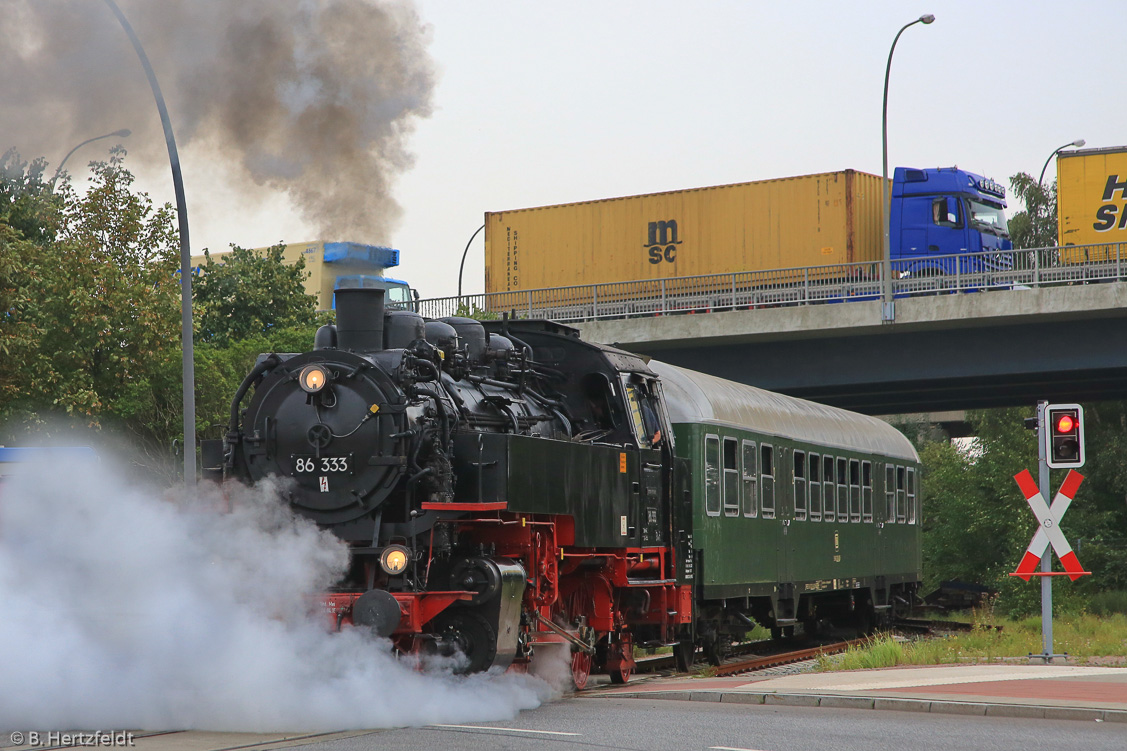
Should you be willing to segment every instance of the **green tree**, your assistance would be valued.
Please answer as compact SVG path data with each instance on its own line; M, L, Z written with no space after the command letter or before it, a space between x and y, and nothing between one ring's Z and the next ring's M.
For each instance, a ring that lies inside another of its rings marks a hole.
M40 245L52 242L58 230L60 221L61 198L53 193L53 186L42 178L47 162L41 157L29 163L22 161L19 154L14 149L10 149L0 157L0 223L7 225L20 234L23 238Z
M1040 608L1040 586L1008 576L1016 567L1037 525L1013 478L1025 468L1037 477L1037 435L1024 427L1024 418L1032 416L1032 408L1010 408L968 412L976 437L969 446L961 448L946 442L929 442L919 447L924 470L925 510L923 532L924 569L927 587L949 579L977 582L999 590L998 608L1012 614L1032 614ZM1094 592L1110 589L1127 589L1127 508L1123 492L1127 485L1127 402L1109 402L1085 405L1087 462L1082 471L1086 478L1062 525L1085 567L1096 575L1073 582L1058 578L1059 586L1054 586L1054 603L1057 608L1079 609ZM1052 471L1049 483L1054 493L1064 479L1065 470Z
M171 206L154 207L146 194L132 192L133 177L123 165L125 150L116 149L108 162L92 164L92 186L79 197L65 180L56 194L42 179L44 160L24 164L14 152L4 156L0 187L0 443L58 439L87 441L87 435L65 437L69 431L86 430L128 441L126 452L139 468L172 479L179 470L169 451L171 440L182 438L179 245ZM197 434L219 438L228 423L232 396L260 353L305 351L311 347L317 325L332 320L332 314L316 314L314 298L304 293L304 265L287 266L282 261L283 244L260 256L238 247L220 264L209 258L204 276L195 280Z
M1024 203L1025 209L1015 214L1007 221L1012 241L1015 249L1050 247L1057 246L1057 197L1056 182L1046 186L1038 183L1031 175L1022 172L1010 177L1010 183L1013 193Z
M192 286L200 341L224 344L269 332L273 329L308 326L316 320L316 298L305 293L304 284L307 275L303 259L292 265L283 263L284 244L278 243L262 255L234 245L231 251L218 260L205 250L206 264Z
M7 307L0 328L10 366L0 382L0 414L7 440L26 440L29 432L48 438L74 427L117 430L133 441L135 463L156 470L167 454L168 441L179 433L179 323L178 244L171 206L155 209L147 195L131 191L133 176L123 167L124 150L116 149L108 162L94 163L92 185L83 197L64 189L54 240L41 235L42 244L27 241L12 225L0 225ZM41 221L49 207L31 215Z

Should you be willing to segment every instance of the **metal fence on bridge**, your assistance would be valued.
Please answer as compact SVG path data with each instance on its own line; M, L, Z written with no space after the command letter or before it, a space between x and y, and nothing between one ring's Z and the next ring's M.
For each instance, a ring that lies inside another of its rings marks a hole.
M424 316L434 318L456 315L499 317L503 312L519 318L545 318L563 322L839 303L878 300L881 295L881 262L858 263L610 283L425 299L411 305ZM1035 288L1123 280L1127 271L1127 243L1106 244L958 254L892 262L892 288L895 298L942 294L957 294Z

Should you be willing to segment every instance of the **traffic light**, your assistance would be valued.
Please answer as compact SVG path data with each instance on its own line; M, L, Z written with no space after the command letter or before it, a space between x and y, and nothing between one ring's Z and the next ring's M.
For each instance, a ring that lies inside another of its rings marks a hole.
M1048 468L1079 468L1085 464L1083 420L1083 408L1078 404L1050 404L1045 407L1046 435L1046 454Z

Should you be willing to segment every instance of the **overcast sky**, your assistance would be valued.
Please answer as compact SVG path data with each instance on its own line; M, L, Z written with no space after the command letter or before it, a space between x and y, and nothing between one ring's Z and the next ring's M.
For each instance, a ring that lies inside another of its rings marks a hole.
M900 26L927 12L937 16L932 26L917 24L901 35L893 62L889 96L889 166L959 166L1004 182L1018 170L1037 175L1053 149L1078 137L1095 147L1127 145L1125 82L1127 1L1088 1L787 2L570 0L566 2L418 0L439 78L431 118L421 121L407 144L415 160L392 191L406 213L391 237L318 237L295 216L284 195L255 206L222 189L222 167L182 153L193 250L325 239L389 244L402 251L402 267L390 274L410 281L426 298L456 294L460 256L484 212L847 169L881 173L881 88L889 47ZM480 234L468 250L464 291L483 291L483 240ZM160 200L172 200L166 171L142 175L139 184Z

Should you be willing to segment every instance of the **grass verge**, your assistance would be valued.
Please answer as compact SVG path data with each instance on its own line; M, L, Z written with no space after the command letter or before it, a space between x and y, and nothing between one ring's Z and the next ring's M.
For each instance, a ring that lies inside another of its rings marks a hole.
M867 669L905 665L922 665L995 662L1009 658L1022 658L1042 652L1041 622L1039 616L1015 621L994 621L1004 629L1000 632L980 627L968 632L909 642L898 641L887 635L878 635L865 645L853 648L839 655L819 657L817 670L838 670ZM1120 614L1101 616L1083 614L1055 618L1053 626L1053 649L1056 654L1066 654L1080 664L1091 662L1096 658L1120 658L1118 662L1127 664L1127 616Z

